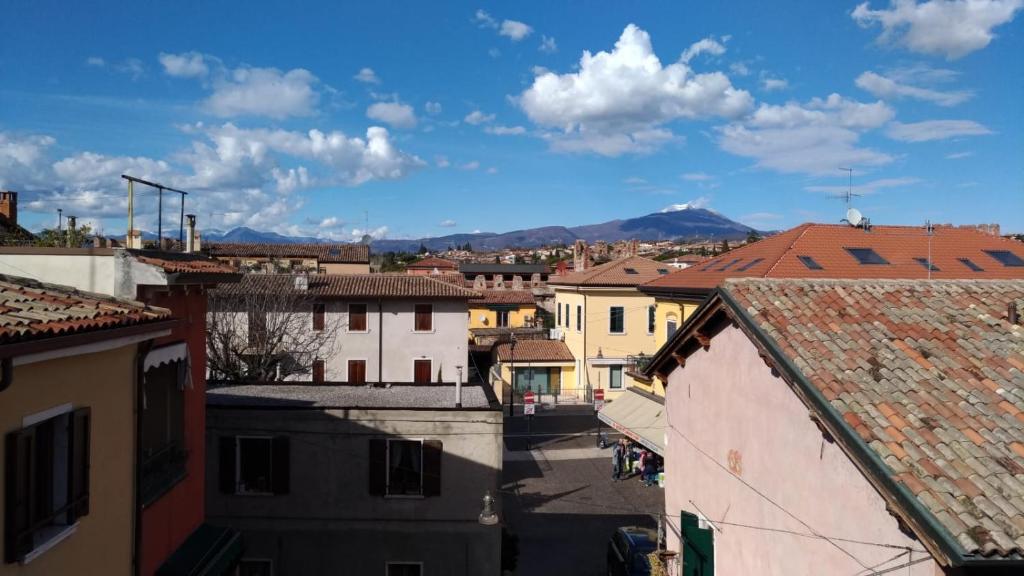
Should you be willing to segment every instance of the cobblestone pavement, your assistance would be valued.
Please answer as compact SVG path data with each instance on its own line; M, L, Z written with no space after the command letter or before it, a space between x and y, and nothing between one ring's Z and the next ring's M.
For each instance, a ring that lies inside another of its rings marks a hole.
M506 446L503 470L503 504L505 520L510 530L519 537L520 555L516 574L526 576L559 575L585 576L606 574L605 557L607 540L617 526L638 525L656 528L656 517L651 515L663 510L663 490L657 487L645 488L636 477L617 482L611 480L611 451L596 447L597 419L586 412L563 416L550 415L534 418L530 429L535 433L527 450L523 418L506 419Z

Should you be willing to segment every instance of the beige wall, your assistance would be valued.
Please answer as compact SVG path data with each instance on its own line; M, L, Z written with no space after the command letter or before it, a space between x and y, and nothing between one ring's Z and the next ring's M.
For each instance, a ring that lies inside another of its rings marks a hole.
M497 327L497 311L489 309L485 306L471 306L469 309L469 328L493 328ZM519 305L518 310L509 310L509 327L515 328L524 326L526 318L536 318L536 305L530 305Z
M27 564L0 564L0 575L46 575L81 574L128 575L132 572L134 448L134 385L136 345L128 345L113 350L16 366L12 386L0 394L0 432L5 433L22 428L23 417L68 403L74 408L91 407L90 462L90 491L89 514L80 519L77 529L73 534ZM5 462L5 445L0 445L0 462ZM0 494L4 494L4 475L0 475Z
M321 263L320 266L326 274L366 274L370 273L370 268L368 263L354 263L350 264L340 263Z
M815 576L826 574L860 574L865 564L879 570L907 562L907 556L885 563L901 551L893 548L854 543L849 540L915 549L911 560L928 557L921 544L901 532L894 517L887 512L884 501L836 444L827 442L808 416L808 410L780 377L774 377L743 332L730 326L713 338L709 351L699 350L688 358L685 368L677 368L670 374L666 400L668 414L666 469L666 513L671 518L667 541L670 549L679 550L679 515L682 510L723 522L714 533L716 575ZM941 574L931 560L900 570L897 574L917 576ZM855 560L824 539L812 536L809 526L820 535L847 540L838 542Z

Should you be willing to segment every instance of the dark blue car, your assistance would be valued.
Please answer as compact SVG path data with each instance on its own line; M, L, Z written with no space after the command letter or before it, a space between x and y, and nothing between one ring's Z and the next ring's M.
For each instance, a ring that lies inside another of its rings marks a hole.
M650 576L650 565L646 556L657 548L657 531L640 527L619 527L608 542L607 553L607 572L609 576Z

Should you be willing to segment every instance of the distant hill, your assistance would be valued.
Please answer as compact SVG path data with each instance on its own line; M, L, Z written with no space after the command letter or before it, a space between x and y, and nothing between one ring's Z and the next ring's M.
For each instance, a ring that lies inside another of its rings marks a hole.
M572 227L549 226L498 233L489 232L453 234L445 236L414 239L392 239L374 240L371 247L374 252L402 251L413 252L423 245L432 251L441 251L468 243L477 251L489 251L515 247L532 248L562 243L568 246L579 238L590 243L601 240L609 242L632 239L645 240L701 239L728 240L745 239L752 229L711 210L683 205L678 205L664 211L635 218L614 220L604 223ZM330 241L313 237L287 236L271 232L263 232L244 227L238 227L226 232L218 230L202 230L202 242L263 243L322 243Z

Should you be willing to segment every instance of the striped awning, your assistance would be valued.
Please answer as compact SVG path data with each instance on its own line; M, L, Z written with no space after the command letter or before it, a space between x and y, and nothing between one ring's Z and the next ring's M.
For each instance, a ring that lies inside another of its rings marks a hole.
M666 411L662 398L638 391L634 388L629 388L615 400L608 403L598 412L598 418L635 441L663 457L665 452L665 441Z

